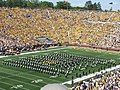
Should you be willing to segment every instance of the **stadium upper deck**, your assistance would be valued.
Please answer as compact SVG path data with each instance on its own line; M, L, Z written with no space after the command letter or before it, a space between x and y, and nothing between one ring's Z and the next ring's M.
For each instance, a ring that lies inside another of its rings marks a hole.
M30 46L39 44L38 40L37 42L37 37L44 36L48 37L52 39L56 42L64 43L68 42L70 44L87 45L108 48L120 48L120 12L110 12L90 11L71 11L63 10L43 9L45 10L39 9L30 9L10 8L0 8L0 47L6 46L10 47L15 46L23 46L28 45Z

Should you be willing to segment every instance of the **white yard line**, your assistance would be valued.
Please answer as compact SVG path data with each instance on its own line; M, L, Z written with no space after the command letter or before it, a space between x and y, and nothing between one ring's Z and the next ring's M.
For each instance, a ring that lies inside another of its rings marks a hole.
M120 65L115 66L117 67L113 67L103 70L102 70L99 72L93 73L86 76L80 77L82 78L77 78L73 80L74 82L75 83L86 80L87 79L94 77L99 74L101 74L101 72L104 73L107 71L108 72L113 70L118 69L120 68ZM72 80L68 81L61 84L70 84L68 85L72 84Z
M6 78L6 77L0 76L0 80ZM7 76L7 79L8 78L13 76Z
M6 76L9 78L10 77L14 77L15 76L21 78L23 78L33 81L33 79L21 76L18 74L13 74L5 72L0 71L0 73L3 73L8 74L13 76ZM0 79L3 79L1 77L3 76L0 76ZM5 76L4 78L6 78Z
M0 90L7 90L5 89L0 87Z
M13 74L5 72L4 71L5 69L10 71L19 72L21 71L17 71L5 68L1 67L0 68L3 68L3 71L0 71L1 72L15 76L20 77L22 77L28 79L26 77L17 75L18 74ZM26 75L32 76L37 78L41 79L45 79L47 78L42 77L44 76L41 77L40 75L40 77L32 74L21 72L21 74ZM56 82L58 80L53 80L51 81L55 81ZM50 80L52 79L48 78L47 79L49 80Z
M31 86L38 87L39 87L39 86L32 84L21 81L9 78L10 77L3 77L2 75L2 77L13 81L22 83L23 85L23 83Z
M8 85L13 86L13 85L9 83L3 82L0 81L2 83ZM21 89L28 90L30 89L24 88Z
M17 56L29 54L32 54L42 52L52 51L64 49L69 48L71 47L61 47L59 48L54 48L46 50L35 51L22 53L18 55ZM0 58L9 57L11 55L6 55L8 56L0 56Z

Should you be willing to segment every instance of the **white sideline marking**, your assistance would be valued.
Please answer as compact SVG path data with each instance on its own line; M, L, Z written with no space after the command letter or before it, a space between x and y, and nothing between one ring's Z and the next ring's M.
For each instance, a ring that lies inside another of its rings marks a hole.
M21 53L17 56L23 55L36 53L43 52L51 51L64 49L69 48L71 47L62 47L60 48L54 48L46 50L35 51L23 53ZM8 56L0 56L0 58L9 57L11 55L6 55ZM12 55L15 56L17 55Z
M117 67L113 67L103 70L100 71L100 72L96 72L88 75L86 76L80 77L82 78L77 78L73 80L74 82L75 83L86 80L87 79L94 77L99 74L101 74L101 71L103 73L105 73L107 71L108 72L113 70L118 69L120 68L120 65L115 66ZM61 84L70 84L68 85L72 84L72 80L68 81Z

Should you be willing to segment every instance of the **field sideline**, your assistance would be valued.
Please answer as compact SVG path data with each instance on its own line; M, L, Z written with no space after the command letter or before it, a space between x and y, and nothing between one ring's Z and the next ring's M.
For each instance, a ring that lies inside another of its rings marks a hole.
M19 54L18 55L18 56L23 55L32 54L41 52L45 52L50 51L59 50L67 48L71 48L69 47L57 47L59 48L55 47L57 48L50 48L47 50L35 51L30 52L26 52ZM0 56L0 58L9 57L11 56L6 55L8 56Z
M74 49L69 47L64 47L66 48L62 48L50 49L46 51L47 50L33 52L21 53L23 54L16 56L18 55L14 56L3 56L5 57L0 56L0 90L15 90L17 89L12 89L11 87L19 85L22 85L22 88L18 88L17 90L40 90L40 88L47 84L52 83L61 83L71 80L71 77L74 76L75 76L75 72L80 72L77 70L66 78L63 76L55 78L50 78L50 75L45 74L36 72L34 71L18 68L13 67L5 66L1 64L3 60L14 59L18 60L18 58L33 56L34 58L34 56L42 54L45 55L49 53L58 52L62 51L73 54L78 55L90 57L106 59L113 60L115 60L119 66L120 62L120 54L118 53L112 53L104 51L105 52L98 52L94 50L86 49L82 48L78 49ZM32 81L37 80L39 80L37 79L42 80L42 81L38 83L32 83ZM91 68L96 70L94 71L97 71L97 68L100 66L96 66L95 68ZM89 70L84 70L87 71ZM75 77L74 78L75 80Z

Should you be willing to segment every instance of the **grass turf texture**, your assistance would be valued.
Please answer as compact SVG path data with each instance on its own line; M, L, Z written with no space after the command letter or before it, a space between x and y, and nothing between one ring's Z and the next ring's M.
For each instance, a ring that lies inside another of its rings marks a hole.
M65 77L63 74L62 76L55 78L50 78L49 79L50 75L37 72L21 68L11 67L3 65L2 66L2 61L5 60L12 59L19 60L19 58L24 57L28 57L36 55L43 55L55 52L62 52L64 51L72 54L88 57L107 59L108 61L108 59L112 59L116 61L116 64L120 64L120 54L114 53L102 52L98 52L93 50L85 49L81 49L65 48L67 49L54 50L42 52L31 54L22 55L16 56L12 56L1 58L0 59L0 90L14 90L16 89L11 89L12 86L20 85L24 85L23 86L22 88L18 88L17 90L40 90L40 88L47 84L56 83L62 83L66 81L71 80L71 78L73 75L75 79L76 77L76 73L82 73L82 71L76 70L66 78ZM98 71L98 67L99 68L102 66L106 68L108 68L107 66L99 65L97 65L97 66L93 68L89 67L83 71L88 72L90 70ZM30 83L34 80L38 80L36 79L41 79L44 81L37 83ZM108 64L109 66L109 63Z

